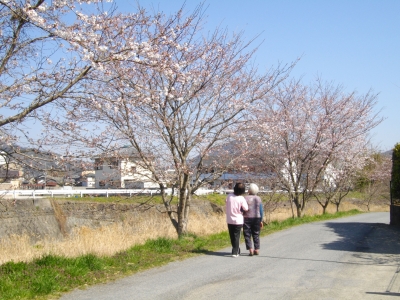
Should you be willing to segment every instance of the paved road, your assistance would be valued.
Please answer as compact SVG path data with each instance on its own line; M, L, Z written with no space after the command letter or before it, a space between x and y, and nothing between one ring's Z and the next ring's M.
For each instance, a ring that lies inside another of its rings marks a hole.
M101 300L110 299L255 299L391 299L400 294L400 228L389 226L389 213L368 213L341 219L302 225L264 237L261 243L261 255L251 257L244 254L238 258L230 258L230 248L178 262L171 263L165 266L136 274L112 283L94 286L84 290L77 290L65 295L61 299L72 299L76 300L93 299Z

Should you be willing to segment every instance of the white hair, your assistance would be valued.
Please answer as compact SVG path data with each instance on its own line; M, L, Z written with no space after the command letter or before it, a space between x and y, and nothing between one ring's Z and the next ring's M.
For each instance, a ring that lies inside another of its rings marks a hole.
M259 189L257 185L253 183L252 182L249 186L249 189L248 190L250 194L257 195L257 194L259 191Z

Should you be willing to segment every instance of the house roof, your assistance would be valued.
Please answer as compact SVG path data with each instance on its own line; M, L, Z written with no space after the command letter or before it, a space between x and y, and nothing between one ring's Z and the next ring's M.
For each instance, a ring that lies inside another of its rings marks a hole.
M118 158L116 159L128 158L132 159L133 158L141 159L141 157L136 149L132 147L128 146L124 146L119 148L118 148L111 151L102 153L92 157L94 159L107 159ZM151 160L154 156L150 153L145 153L145 156Z

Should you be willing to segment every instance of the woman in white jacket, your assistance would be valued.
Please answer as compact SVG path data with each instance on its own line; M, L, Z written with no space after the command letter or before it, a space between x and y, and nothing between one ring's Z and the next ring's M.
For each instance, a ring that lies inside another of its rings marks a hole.
M259 254L260 244L259 237L261 229L263 226L262 220L263 216L263 206L261 198L257 194L259 190L258 186L252 182L249 187L248 191L249 195L245 197L246 201L248 205L248 210L243 213L244 221L243 229L245 240L246 245L246 249L249 250L249 254L250 256ZM254 247L252 246L254 241Z

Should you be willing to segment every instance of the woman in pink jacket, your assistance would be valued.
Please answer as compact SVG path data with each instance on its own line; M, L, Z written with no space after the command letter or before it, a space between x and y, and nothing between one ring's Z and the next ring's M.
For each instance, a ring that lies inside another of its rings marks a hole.
M245 185L242 183L236 183L233 194L229 194L226 199L226 217L232 248L232 257L238 257L240 254L240 250L239 246L240 240L240 234L243 226L244 220L242 211L248 211L248 205L244 197L242 196L245 192Z

